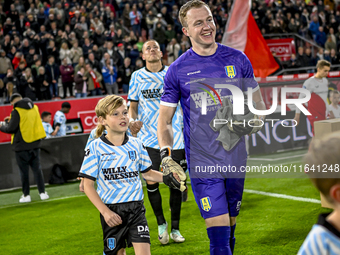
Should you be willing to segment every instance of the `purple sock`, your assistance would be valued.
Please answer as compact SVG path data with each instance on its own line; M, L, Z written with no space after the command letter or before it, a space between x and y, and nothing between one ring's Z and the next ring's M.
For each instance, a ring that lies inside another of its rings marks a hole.
M216 226L214 227L207 228L207 230L208 236L210 240L210 255L232 255L229 244L230 238L231 227L229 226Z

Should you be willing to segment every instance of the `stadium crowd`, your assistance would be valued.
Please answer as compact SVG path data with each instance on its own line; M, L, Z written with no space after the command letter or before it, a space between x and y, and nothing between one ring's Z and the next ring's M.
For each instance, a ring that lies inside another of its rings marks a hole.
M59 97L59 83L63 90L60 97L72 96L81 97L96 95L128 92L130 77L132 72L144 66L141 56L142 45L145 41L152 38L158 41L165 57L164 64L170 64L191 46L188 38L182 35L178 14L179 7L186 1L134 1L120 0L103 1L53 0L46 1L40 0L16 1L2 1L0 8L0 77L3 81L0 85L0 98L6 97L3 101L8 102L9 97L15 92L35 100L46 100ZM226 10L231 3L224 1L210 1L218 30L218 37L221 41L226 19ZM69 95L65 92L69 88Z
M288 68L294 68L310 66L315 66L318 60L324 59L328 61L333 65L340 64L340 54L339 50L340 46L340 6L339 1L335 0L275 0L267 0L263 1L252 1L252 13L262 34L269 34L292 33L297 34L308 40L312 41L320 47L317 52L313 53L310 47L299 47L297 53L292 55L290 60L282 63L283 67Z
M148 39L154 39L158 41L164 56L164 64L169 65L191 46L187 37L183 35L178 17L178 9L186 0L131 1L125 0L83 0L30 0L26 1L16 0L14 1L1 1L0 10L0 80L0 103L7 102L12 93L17 92L34 100L42 100L70 96L83 97L93 95L127 93L132 72L144 66L141 54L143 43ZM309 66L315 66L318 60L325 59L333 64L340 64L340 4L335 0L259 0L252 3L252 13L263 34L295 33L321 46L315 55L309 47L300 47L290 60L280 63L285 68L293 68ZM212 10L216 26L216 41L221 42L229 11L232 5L233 0L206 0ZM59 96L59 84L62 90Z

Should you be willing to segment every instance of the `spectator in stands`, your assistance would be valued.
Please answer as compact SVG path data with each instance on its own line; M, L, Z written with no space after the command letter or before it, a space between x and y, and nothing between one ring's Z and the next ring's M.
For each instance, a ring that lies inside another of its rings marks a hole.
M143 63L142 59L137 59L136 63L135 70L138 70L144 67L144 63Z
M84 31L88 31L88 25L86 21L86 17L85 16L81 16L80 19L80 23L78 23L78 26L81 27L82 30Z
M168 24L167 26L167 30L165 31L167 42L172 42L170 41L174 38L176 38L176 33L171 24Z
M105 62L105 64L101 70L103 78L107 92L108 95L115 94L117 95L118 93L118 86L117 81L116 83L118 73L116 67L112 65L110 59L106 59Z
M42 200L50 198L45 190L44 179L40 163L40 140L45 138L45 133L39 114L38 108L30 99L26 98L23 99L20 94L15 93L10 97L10 102L13 106L13 109L11 113L11 117L6 117L6 124L0 123L0 132L8 133L13 135L13 145L16 157L16 160L20 170L23 194L19 201L20 203L31 202L28 170L30 165L34 173L35 180L37 184L39 193Z
M301 67L304 67L309 65L309 63L307 62L309 62L304 53L304 49L303 47L299 47L298 50L298 52L296 56L297 60L301 65Z
M75 40L73 43L73 45L71 49L70 48L71 56L71 61L74 68L78 63L80 58L83 54L83 51L81 47L79 47L78 42L78 40Z
M155 25L156 24L158 20L155 14L155 13L151 12L153 11L151 9L146 16L146 21L148 29L148 34L149 38L153 38L153 32Z
M30 98L32 101L36 101L37 98L36 93L36 84L34 80L34 78L29 67L27 67L24 72L19 81L19 86L24 93L23 96L26 97Z
M21 63L20 61L18 68L14 70L14 75L17 79L17 83L14 85L18 86L16 88L17 92L24 96L25 94L25 88L21 87L21 85L19 81L20 81L24 73L26 64L22 61Z
M124 62L124 60L127 56L128 57L129 52L126 49L125 51L124 44L122 43L120 43L116 46L118 46L117 54L118 58L117 64L118 68L122 66Z
M96 16L96 18L95 16L93 20L92 18L90 22L94 27L95 31L99 30L99 34L102 34L105 30L103 23L100 21L98 16Z
M168 65L169 65L173 63L178 57L179 52L180 48L180 46L177 42L175 38L172 38L166 49L167 51L168 61L167 59Z
M339 59L335 50L336 49L331 49L330 54L331 63L332 65L336 65L340 64Z
M325 48L326 50L331 51L332 49L336 50L337 48L335 41L334 43L331 36L329 35L325 44Z
M94 57L97 62L98 62L99 66L100 66L99 62L101 61L103 54L102 52L106 50L102 47L99 50L99 47L95 44L94 44L92 53L94 54ZM101 70L100 67L99 70Z
M90 54L89 52L88 58L86 62L87 63L91 64L92 69L95 71L100 72L101 70L99 63L95 58L95 56L93 52L91 52Z
M84 44L82 48L83 48L83 54L86 60L88 58L88 54L91 52L92 52L93 45L90 41L90 39L86 37L84 40Z
M60 96L59 95L58 80L60 75L59 66L55 63L55 59L54 56L49 56L48 59L48 61L45 67L45 72L47 77L47 81L49 84L49 90L50 94L49 99Z
M161 13L158 13L157 15L157 19L155 23L154 24L153 30L155 31L156 27L157 29L157 24L160 23L162 28L165 30L166 30L167 25L168 25L164 18L163 18Z
M38 69L37 74L35 77L35 81L36 85L37 88L36 93L38 100L46 100L50 99L49 84L47 81L48 79L45 73L45 68L42 66L41 65Z
M14 70L17 69L18 65L19 67L19 63L23 62L25 63L25 67L27 66L26 61L23 54L20 52L16 52L14 59L12 61L13 66Z
M91 96L95 96L102 95L102 86L101 88L102 75L97 71L93 70L91 65L90 63L86 63L85 68L86 66L86 73L83 75L87 78L86 79L88 86L88 91L89 91Z
M106 66L106 60L109 60L110 61L110 65L114 65L114 61L113 60L110 56L108 52L105 52L102 59L101 59L100 63L101 71L103 67Z
M132 8L129 14L130 22L130 24L134 33L135 34L139 36L141 35L141 21L143 17L140 11L137 10L137 5L133 3Z
M87 86L86 77L84 77L85 71L85 67L81 66L79 70L75 76L74 80L75 82L75 94L76 98L87 97Z
M5 35L4 39L1 45L2 50L5 50L3 51L8 52L11 48L11 39L10 35L6 34L8 35Z
M325 50L324 53L324 60L328 60L326 61L331 62L330 51L329 50Z
M291 33L295 33L297 34L299 30L300 24L300 22L299 21L294 19L295 18L291 18L290 21L289 25L288 23L288 27L287 31Z
M311 50L309 47L305 49L306 64L308 64L305 66L315 66L316 64L315 60L312 55Z
M73 66L69 63L68 62L67 58L64 58L62 61L62 65L59 66L62 81L63 91L63 99L65 99L67 95L67 89L69 90L69 94L72 98L73 96L73 88L74 74L74 70Z
M35 50L34 46L31 46L29 49L29 51L26 57L27 65L29 67L30 67L34 64L35 60L34 61Z
M55 45L55 41L52 39L50 39L48 43L48 46L46 52L47 56L53 56L54 58L55 63L59 64L60 60L59 62L59 52L56 46Z
M311 33L313 37L313 39L315 39L317 34L319 31L320 24L319 23L318 18L319 17L315 16L312 19L312 21L309 26L309 30Z
M134 66L137 59L138 58L140 57L140 52L139 52L137 44L134 44L128 55L131 60L131 64Z
M155 30L154 31L154 39L159 43L161 51L163 52L163 55L165 55L166 36L165 31L163 28L161 23L159 22L158 22Z
M79 59L79 63L75 66L74 71L74 77L80 69L82 67L84 67L85 70L85 60L83 56L82 55Z
M131 59L128 57L127 56L124 60L124 64L119 69L119 73L117 81L120 86L122 89L123 93L128 93L130 80L131 79L131 75L135 70L134 66L131 65Z
M103 46L106 40L106 36L103 33L99 27L97 27L94 34L93 35L93 44L98 46L99 47Z
M42 123L46 134L46 138L51 138L51 137L56 135L56 131L54 130L53 129L51 124L52 116L50 112L44 111L41 115Z
M7 57L6 56L6 52L2 49L0 49L0 79L2 79L6 76L8 68L9 69L13 69L12 66L10 59Z
M316 62L320 60L324 60L324 52L323 48L320 47L318 50L317 54L316 55Z
M331 37L333 43L334 42L336 46L336 37L334 33L334 29L331 27L330 26L329 31L328 37Z
M287 68L292 68L292 69L301 67L301 63L297 58L295 54L291 54L291 57L287 64ZM297 72L299 71L295 72L293 73L299 73Z
M17 78L14 74L12 68L8 68L7 71L6 75L3 79L5 89L6 88L8 83L12 83L13 85L17 86L18 79Z
M318 32L317 32L315 37L315 41L319 46L324 47L327 39L326 34L324 31L324 28L321 26L320 25Z
M66 136L66 122L67 120L65 114L69 113L71 106L69 102L63 102L60 110L59 110L55 113L53 121L53 125L55 129L56 135L57 137L62 136Z
M61 48L59 52L59 58L60 60L64 60L66 57L67 63L68 64L72 65L71 57L72 59L72 52L69 50L68 45L66 42L64 42L61 44Z

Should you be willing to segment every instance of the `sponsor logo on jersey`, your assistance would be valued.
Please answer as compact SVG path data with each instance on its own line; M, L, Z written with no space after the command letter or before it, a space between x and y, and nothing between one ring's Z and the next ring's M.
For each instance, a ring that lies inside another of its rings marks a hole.
M200 200L201 208L205 211L207 212L210 211L210 210L212 206L211 202L209 197L205 197L201 199Z
M162 95L162 89L149 89L145 90L141 90L141 92L143 96L145 99L160 98Z
M129 157L132 161L135 161L137 157L137 155L136 151L128 151Z
M236 76L236 70L234 65L229 65L231 66L225 66L225 70L228 77L232 79L233 78Z
M115 238L108 238L107 241L107 247L111 250L113 250L116 246L116 242Z
M137 171L135 171L127 172L127 166L120 166L122 167L104 168L103 167L102 172L104 176L104 180L114 180L123 179L134 178L139 176L139 172Z

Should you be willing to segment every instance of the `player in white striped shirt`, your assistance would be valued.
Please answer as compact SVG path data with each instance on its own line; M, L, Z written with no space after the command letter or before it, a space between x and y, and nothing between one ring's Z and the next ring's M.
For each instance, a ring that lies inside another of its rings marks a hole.
M146 62L146 67L138 70L132 74L130 82L128 98L130 102L129 114L132 119L130 125L130 130L133 134L138 133L138 138L140 138L147 150L152 162L153 169L158 170L161 163L160 149L157 137L157 127L160 104L160 99L163 92L164 81L164 77L169 67L162 65L162 52L158 43L154 40L149 40L144 43L142 51L143 53L143 58ZM168 224L165 219L162 207L162 200L158 183L147 181L147 189L149 200L157 220L159 241L163 244L169 243ZM181 115L180 106L177 106L172 122L172 130L174 137L171 153L171 157L186 171L186 161L184 147L184 140L182 128L183 119ZM174 189L170 189L171 227L171 232L170 237L176 242L183 242L186 240L179 231L179 226L182 196L181 192Z
M309 166L309 174L312 182L324 196L334 209L332 213L325 214L321 214L317 223L313 227L300 249L298 255L340 255L340 175L339 177L340 159L339 155L340 147L340 132L335 132L320 140L314 140L311 144L309 151L304 160ZM321 166L322 171L318 171L318 166Z
M125 132L128 128L129 121L128 112L125 100L122 97L111 95L100 100L95 109L98 120L97 134L100 138L93 140L85 152L84 160L80 170L79 176L84 178L84 190L89 199L99 211L103 230L104 251L103 255L125 254L126 241L129 247L133 246L136 254L150 255L150 241L149 230L145 216L145 208L143 204L143 195L142 184L139 175L140 171L144 179L156 182L162 182L173 187L178 183L175 178L179 178L174 174L170 174L166 176L157 171L151 170L151 161L146 150L140 140L136 138L127 136ZM97 181L97 191L94 189L94 181ZM104 128L108 132L103 134Z

